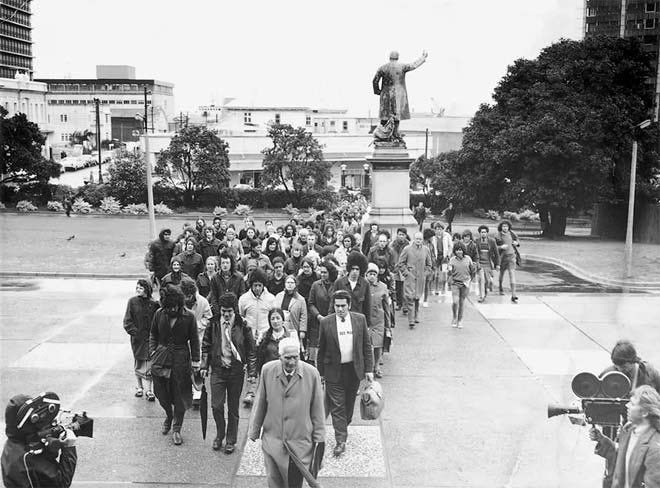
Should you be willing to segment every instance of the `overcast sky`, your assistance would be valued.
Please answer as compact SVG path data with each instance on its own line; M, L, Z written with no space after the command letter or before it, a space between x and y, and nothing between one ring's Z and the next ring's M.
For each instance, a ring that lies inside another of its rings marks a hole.
M580 39L583 0L437 0L433 1L295 0L254 0L250 1L182 0L39 0L32 1L35 77L95 77L96 64L125 64L135 66L137 77L173 82L177 110L196 112L198 105L220 103L224 97L233 97L252 104L312 106L347 109L356 114L377 113L378 97L372 94L371 81L378 66L387 61L390 50L400 50L400 61L414 61L425 48L430 53L426 64L406 76L410 101L414 111L430 111L433 99L451 115L472 115L481 103L490 102L493 89L515 58L535 58L542 48L561 38Z

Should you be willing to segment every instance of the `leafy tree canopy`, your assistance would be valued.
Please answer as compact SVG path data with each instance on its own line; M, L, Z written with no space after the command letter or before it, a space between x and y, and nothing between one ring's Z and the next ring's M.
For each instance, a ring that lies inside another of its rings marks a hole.
M38 126L28 120L25 114L19 113L7 119L7 110L0 106L0 183L21 183L38 182L45 185L52 178L57 178L60 174L61 165L43 157L41 152L46 139L41 133Z
M122 204L141 203L146 201L146 164L142 157L139 157L130 152L122 152L112 163L108 170L110 178L108 185L110 189L110 195L120 200Z
M268 134L273 142L273 146L266 148L261 152L264 154L263 165L264 170L262 176L266 184L272 186L283 185L287 193L291 195L290 184L297 204L303 192L312 189L324 189L331 177L330 169L332 164L323 160L322 146L311 134L301 127L295 128L287 124L274 124L269 129Z
M192 126L186 126L180 130L178 134L173 137L168 148L159 153L155 169L156 174L161 177L164 183L182 190L184 194L184 204L190 206L204 190L211 188L221 188L228 185L230 178L228 169L230 164L228 154L228 144L213 132L204 127Z
M442 167L442 177L455 188L453 197L467 205L496 206L535 206L550 226L551 233L563 235L568 210L588 208L600 199L615 200L626 194L633 126L650 117L652 98L644 80L651 74L650 60L636 40L604 37L595 37L579 41L562 40L544 49L536 60L516 60L495 89L493 105L482 105L465 131L460 156ZM655 171L657 131L656 127L636 135L640 142L639 177L646 180Z

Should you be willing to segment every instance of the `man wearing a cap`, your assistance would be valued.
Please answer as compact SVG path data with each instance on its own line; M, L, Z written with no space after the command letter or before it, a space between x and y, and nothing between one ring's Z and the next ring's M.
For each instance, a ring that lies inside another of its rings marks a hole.
M338 457L346 451L347 429L353 417L355 402L360 381L366 377L369 382L373 381L373 352L366 318L362 313L350 312L351 294L345 290L336 290L333 295L332 302L335 312L322 319L320 323L320 335L317 365L320 375L325 379L326 393L326 403L329 407L335 434L336 443L333 454Z
M279 359L266 363L263 368L248 431L248 438L253 441L261 436L262 446L269 487L302 487L303 475L298 467L297 462L309 467L312 461L316 444L325 442L323 392L320 375L316 368L299 360L300 346L296 337L286 337L279 342Z

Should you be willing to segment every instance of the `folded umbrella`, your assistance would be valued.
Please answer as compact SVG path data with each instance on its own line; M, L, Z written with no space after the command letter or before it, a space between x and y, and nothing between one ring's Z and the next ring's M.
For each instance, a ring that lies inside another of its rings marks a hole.
M325 442L314 442L313 445L314 452L312 461L310 467L305 466L299 457L295 454L286 441L283 442L291 459L297 467L311 488L321 488L321 484L317 481L318 471L320 469L325 447Z
M200 415L203 439L205 440L206 436L207 429L208 413L208 397L206 388L204 383L202 386L200 401Z

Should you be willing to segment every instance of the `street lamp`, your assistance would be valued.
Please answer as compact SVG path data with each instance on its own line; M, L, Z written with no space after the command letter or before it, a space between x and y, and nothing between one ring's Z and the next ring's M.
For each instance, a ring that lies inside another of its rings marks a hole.
M96 144L98 153L99 173L98 182L103 184L102 169L101 141L101 137L100 133L101 129L100 124L100 100L98 97L93 99L95 106L95 114L96 136Z
M370 170L370 166L367 162L363 164L364 176L364 188L368 188L370 184L369 180Z
M156 238L155 212L154 209L153 187L152 176L152 166L150 161L149 140L147 122L147 118L141 114L137 113L135 115L136 119L141 119L144 123L144 155L146 168L148 211L149 218L150 236L151 240ZM146 112L146 105L145 107L145 114Z
M341 172L341 187L344 188L345 188L346 182L346 175L347 165L344 163L343 162L340 166Z
M626 237L624 249L625 259L625 277L632 277L633 228L636 179L637 154L638 146L635 130L639 129L645 129L651 125L651 120L647 119L633 127L632 132L633 138L631 164L630 179L630 184L627 222Z

